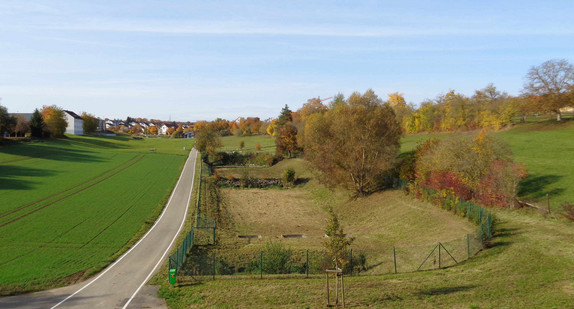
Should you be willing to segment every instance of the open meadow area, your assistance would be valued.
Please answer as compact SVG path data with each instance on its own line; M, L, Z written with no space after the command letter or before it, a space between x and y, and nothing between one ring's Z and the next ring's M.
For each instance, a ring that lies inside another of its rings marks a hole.
M256 256L269 242L280 243L296 252L322 248L323 235L328 215L325 210L331 205L339 215L346 234L355 238L352 247L358 252L367 252L368 270L345 277L347 307L408 308L568 308L574 306L574 259L574 227L560 215L562 201L574 201L571 159L574 155L574 121L559 123L541 121L519 125L506 131L491 133L509 143L517 161L526 164L531 175L521 183L520 199L543 201L547 192L551 194L552 215L545 216L527 209L510 210L494 209L496 219L496 234L483 250L472 258L440 270L420 271L404 266L408 263L401 254L415 255L416 264L423 260L437 242L444 242L458 259L461 248L451 246L477 227L466 220L433 205L413 199L399 191L389 191L351 200L349 193L340 189L329 189L318 182L319 174L307 167L305 161L298 159L285 160L269 168L247 168L251 177L279 177L286 167L295 168L297 176L307 180L291 189L221 189L224 205L223 225L218 231L218 246L203 248L219 257L227 255L237 260ZM174 287L168 286L165 268L153 281L161 285L160 296L166 298L170 308L293 308L317 308L326 306L324 275L274 277L242 276L186 277ZM407 135L402 140L402 152L412 151L418 143L430 137L445 138L461 133ZM245 168L217 168L221 177L243 177ZM392 247L397 247L398 274L393 273ZM281 234L304 234L306 238L282 238ZM251 240L237 238L239 234L262 236Z
M69 138L1 146L0 151L0 248L0 295L30 291L68 284L96 273L111 262L150 227L160 212L177 180L182 167L193 144L193 140L152 138L136 139L129 137L93 137L71 136Z

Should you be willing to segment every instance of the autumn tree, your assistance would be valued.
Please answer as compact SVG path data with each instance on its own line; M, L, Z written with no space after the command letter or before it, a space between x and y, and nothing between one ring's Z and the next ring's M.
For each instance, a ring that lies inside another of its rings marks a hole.
M64 135L66 128L68 124L63 110L54 104L50 106L43 106L41 111L44 121L46 125L46 128L51 136L55 137L59 137Z
M140 124L138 123L137 122L130 130L132 135L140 135L144 131Z
M45 124L42 115L38 109L35 109L33 113L29 124L30 126L31 133L32 137L41 138L43 135Z
M299 151L299 148L297 142L297 129L291 124L287 123L280 128L275 141L276 145L276 151L278 155L287 155L291 157Z
M30 128L29 123L25 118L23 115L18 115L16 118L16 124L14 130L17 136L23 136L27 133L30 132Z
M550 60L545 62L538 66L533 66L528 72L526 76L526 83L524 84L523 93L530 96L537 96L541 98L540 111L551 111L556 113L557 121L561 121L561 113L560 109L572 103L568 98L567 93L574 84L574 66L564 59L559 60Z
M271 136L277 136L278 132L279 132L278 127L278 119L273 119L269 124L266 129L267 134Z
M81 116L83 120L83 128L84 134L90 134L96 132L99 124L99 120L93 115L86 112L82 112Z
M327 112L328 108L328 107L321 102L324 101L319 98L312 98L307 100L307 101L296 113L298 119L293 119L293 121L298 122L298 121L302 122L306 121L309 116L316 113L323 113Z
M401 130L391 107L383 102L371 89L362 94L355 92L347 100L343 100L334 105L324 114L316 114L307 121L305 132L305 148L306 158L312 162L323 174L323 180L336 185L342 185L354 191L356 195L364 195L379 189L381 177L392 168L399 149L399 141L401 134Z
M408 132L407 128L408 122L413 112L412 108L407 104L402 93L395 92L388 95L388 101L387 102L393 109L397 118L397 122L401 125L403 132Z
M157 126L149 126L147 130L147 134L153 135L157 135L158 134L158 130Z
M197 150L203 153L206 153L210 155L216 155L216 148L221 146L221 141L217 132L212 128L203 128L196 132L196 137L195 146Z

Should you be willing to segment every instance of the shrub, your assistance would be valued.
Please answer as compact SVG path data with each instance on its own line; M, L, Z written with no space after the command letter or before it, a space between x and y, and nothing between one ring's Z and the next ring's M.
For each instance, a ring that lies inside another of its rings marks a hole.
M249 169L243 169L242 174L240 180L240 187L243 188L248 188L252 187L252 182L253 182L248 170Z
M245 147L245 143L242 139L239 143L239 148L242 149Z
M293 168L289 168L284 170L282 179L283 181L283 186L286 187L290 187L294 185L295 181L295 172Z
M257 151L261 151L261 145L260 144L256 144L255 149Z
M265 273L272 274L282 274L289 273L291 268L292 260L291 262L292 250L288 248L286 248L282 243L268 242L266 245L266 250L263 254L263 259L262 268Z
M564 211L562 214L567 218L572 221L574 221L574 205L567 202L564 202L562 205Z

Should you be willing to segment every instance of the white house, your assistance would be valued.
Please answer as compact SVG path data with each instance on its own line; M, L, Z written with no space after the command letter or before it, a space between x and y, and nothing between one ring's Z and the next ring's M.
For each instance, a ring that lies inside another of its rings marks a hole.
M73 112L72 111L64 110L64 114L65 114L68 125L65 133L75 135L83 135L83 120L80 116Z

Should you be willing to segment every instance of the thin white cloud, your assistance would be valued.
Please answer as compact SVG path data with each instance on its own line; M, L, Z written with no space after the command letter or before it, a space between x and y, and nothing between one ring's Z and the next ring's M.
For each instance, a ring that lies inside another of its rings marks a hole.
M574 35L574 29L567 28L553 29L531 29L493 28L486 26L478 26L470 27L459 24L452 24L436 27L427 27L423 25L398 27L390 27L356 26L348 24L325 24L318 26L290 25L268 25L239 22L220 21L214 22L193 22L183 21L179 22L167 21L132 21L98 20L98 21L45 25L41 27L55 30L78 31L111 32L140 33L178 35L258 35L291 36L352 37L364 38L373 37L410 37L466 35L493 35L497 36L512 35Z

